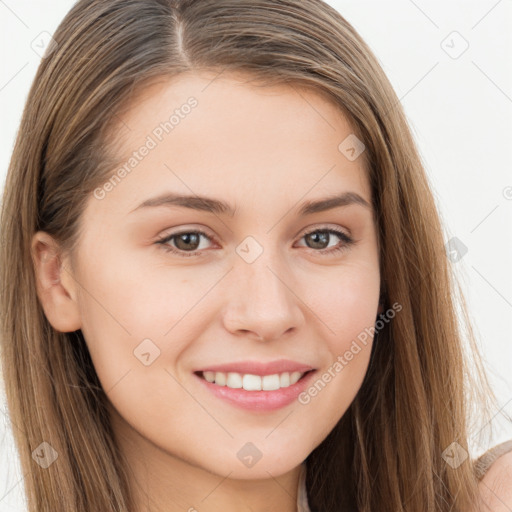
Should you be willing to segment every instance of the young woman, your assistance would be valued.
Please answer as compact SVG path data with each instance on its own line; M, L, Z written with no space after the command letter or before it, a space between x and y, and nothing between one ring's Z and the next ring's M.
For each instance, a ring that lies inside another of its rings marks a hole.
M2 363L11 418L24 429L14 429L24 475L29 512L153 511L454 512L505 510L512 502L505 478L510 468L510 444L501 445L475 463L470 454L470 441L491 417L492 395L481 367L467 315L462 325L457 320L457 289L452 280L435 203L397 96L367 45L341 15L319 0L80 0L61 23L41 63L27 101L4 190L1 257ZM469 340L477 363L470 369L463 341ZM470 429L469 413L475 411L480 424Z

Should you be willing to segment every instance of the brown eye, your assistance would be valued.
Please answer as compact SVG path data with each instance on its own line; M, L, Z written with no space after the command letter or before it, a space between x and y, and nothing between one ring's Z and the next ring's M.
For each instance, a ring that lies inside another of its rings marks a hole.
M353 239L343 232L335 229L329 228L331 229L319 229L306 233L303 237L307 242L307 247L320 250L315 251L321 254L330 254L345 250L355 243ZM342 243L328 249L329 243L333 234L342 241Z
M311 233L305 234L305 239L311 243L311 248L319 249L323 249L327 247L330 239L330 234L326 231L320 231L318 230Z
M199 248L202 236L207 240L213 240L212 238L203 232L199 231L183 231L183 232L171 234L156 242L163 247L165 251L174 253L184 257L193 256L201 252ZM204 247L200 248L204 250Z
M176 247L181 250L196 250L200 242L200 238L199 234L195 232L185 233L177 235L174 235L175 243Z

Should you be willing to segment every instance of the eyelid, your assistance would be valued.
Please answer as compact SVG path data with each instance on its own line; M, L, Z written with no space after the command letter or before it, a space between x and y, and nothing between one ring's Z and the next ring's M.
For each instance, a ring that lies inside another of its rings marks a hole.
M301 237L312 232L324 230L333 230L343 232L347 237L352 238L351 231L347 228L342 227L336 224L322 223L317 223L309 226L299 231L296 237Z
M170 228L165 232L158 236L160 239L165 238L172 235L177 236L184 233L197 232L204 232L204 234L213 239L217 240L217 238L213 231L206 227L202 225L181 225L175 228Z

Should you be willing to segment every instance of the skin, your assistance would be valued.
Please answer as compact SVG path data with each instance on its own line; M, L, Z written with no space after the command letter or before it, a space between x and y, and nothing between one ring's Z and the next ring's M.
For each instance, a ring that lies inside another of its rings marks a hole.
M121 162L125 162L153 130L192 95L199 103L134 169L101 200L91 195L82 219L84 227L77 252L65 255L46 232L35 233L32 245L40 301L52 326L63 333L81 329L102 385L110 401L113 429L132 471L132 483L139 511L295 511L300 465L336 425L358 392L368 367L372 339L308 404L293 403L275 411L246 411L213 396L192 373L202 366L244 360L268 361L285 358L313 365L320 377L365 329L374 325L379 309L380 282L377 235L371 208L352 204L302 217L296 213L303 202L347 191L356 192L371 204L370 188L361 157L350 162L337 146L354 131L338 109L317 94L289 86L258 88L242 83L240 76L225 73L213 81L215 75L195 72L147 87L122 117L122 142L117 150ZM234 216L171 206L135 209L140 203L165 191L209 196L223 200L237 208ZM174 240L166 245L202 252L200 256L183 257L166 251L157 241L167 235L193 229L204 231L199 247ZM322 245L308 234L322 228L338 228L356 241L338 253L319 253L346 243L332 233ZM254 262L248 264L235 250L247 236L252 236L264 250ZM147 337L160 349L160 356L146 367L133 352ZM247 442L253 443L263 455L255 465L247 468L236 455Z
M509 512L512 508L512 452L508 452L500 456L490 467L478 486L481 497L480 510L495 512Z

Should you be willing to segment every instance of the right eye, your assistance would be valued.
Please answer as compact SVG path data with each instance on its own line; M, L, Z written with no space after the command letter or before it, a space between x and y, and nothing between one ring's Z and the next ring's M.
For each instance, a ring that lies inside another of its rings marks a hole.
M182 231L168 235L160 239L155 243L162 245L164 250L181 256L188 257L196 255L201 251L197 247L201 241L201 237L204 237L209 240L212 238L202 231ZM172 241L174 241L174 246L168 244ZM200 248L204 250L204 247ZM187 250L191 248L191 251Z

